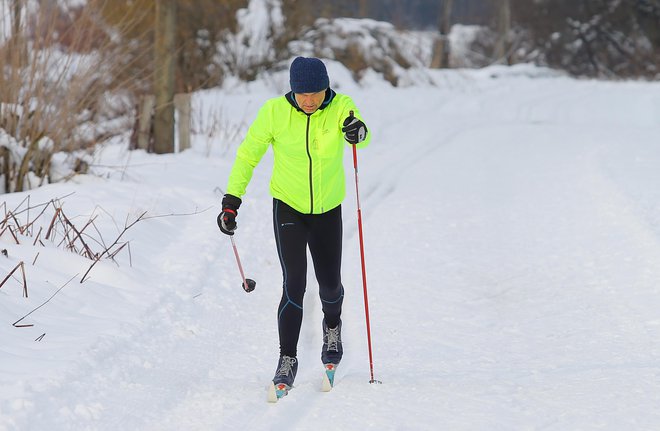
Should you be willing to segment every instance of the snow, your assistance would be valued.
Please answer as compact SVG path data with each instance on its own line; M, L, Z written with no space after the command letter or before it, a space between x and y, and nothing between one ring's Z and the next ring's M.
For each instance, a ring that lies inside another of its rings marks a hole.
M262 102L286 89L285 71L261 82L196 93L193 148L181 154L159 156L127 151L127 139L98 150L89 174L22 193L4 195L1 210L19 208L28 195L33 206L56 198L78 227L96 215L95 224L107 246L144 212L148 215L121 236L131 247L96 265L82 284L79 280L93 262L50 242L33 247L34 238L21 237L19 246L6 231L0 238L8 257L0 256L2 278L23 260L30 294L25 299L20 274L0 287L0 430L235 430L305 429L386 430L659 429L660 423L660 195L659 182L660 84L577 80L531 66L493 67L481 70L425 71L436 84L396 88L372 75L362 87L355 84L338 62L327 61L333 85L353 96L373 135L372 145L359 152L359 183L363 217L375 378L383 384L370 384L351 152L346 151L347 197L344 203L344 358L331 393L321 393L321 314L313 273L310 268L295 390L277 404L266 404L266 388L277 361L276 310L280 297L281 275L271 227L271 200L267 191L272 158L269 152L257 169L239 214L236 242L247 276L258 281L255 292L244 293L229 240L218 231L215 221L234 151ZM53 211L37 221L47 229ZM19 323L34 325L18 328L11 325L41 305Z

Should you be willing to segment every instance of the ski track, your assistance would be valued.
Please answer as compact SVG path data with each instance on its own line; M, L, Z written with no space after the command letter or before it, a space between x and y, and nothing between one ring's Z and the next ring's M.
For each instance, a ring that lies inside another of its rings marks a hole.
M44 397L33 394L34 404L26 407L15 419L16 430L69 429L90 429L99 430L138 429L142 430L275 429L280 427L280 418L289 416L288 423L294 427L291 417L300 418L301 429L324 418L324 405L343 391L327 394L320 392L322 371L320 360L321 313L311 267L305 304L306 315L300 342L300 368L296 386L290 395L275 406L266 404L266 386L272 376L277 358L276 308L279 301L281 277L271 232L271 202L267 195L267 168L255 173L252 189L264 189L256 193L262 198L245 200L236 237L246 276L257 280L257 289L249 295L242 291L239 274L228 239L216 231L214 211L179 219L173 227L178 233L153 261L154 282L161 286L163 292L144 315L139 326L126 326L123 336L99 340L61 380L48 386ZM351 372L350 359L358 355L348 353L336 381L348 389L352 379L345 380L344 371ZM181 242L195 242L200 253L182 257L176 250ZM363 345L363 332L345 335L345 344ZM359 323L359 297L354 294L352 309ZM265 242L266 246L258 255L253 252L255 242ZM68 394L63 403L56 395L64 390ZM363 371L359 380L366 381Z
M193 297L199 291L202 275L207 272L209 262L206 256L189 256L187 260L172 262L171 257L176 255L177 240L160 255L155 257L154 262L162 262L161 269L165 276L156 278L162 284L163 294L157 303L143 317L142 325L138 328L129 328L125 336L114 340L102 340L65 379L58 387L72 395L68 399L80 400L76 405L61 405L56 398L49 398L34 408L34 415L23 429L45 429L53 425L75 429L84 429L92 425L92 429L143 429L145 425L157 420L159 415L173 406L186 394L189 385L207 378L205 369L189 359L197 352L200 358L208 357L208 353L199 351L199 345L195 342L198 332L203 334L209 329L201 327L197 317L200 313ZM211 237L201 235L198 227L188 223L180 236L180 241L193 240L202 242L208 251L219 248ZM52 393L57 395L57 388L53 388Z
M659 372L656 311L643 305L656 303L660 242L647 216L603 170L605 148L616 148L630 136L626 130L595 130L566 113L565 106L577 107L591 89L580 88L571 94L553 95L552 87L544 97L532 96L528 102L514 114L495 112L494 118L481 118L476 129L464 121L438 131L436 140L418 142L414 149L388 148L396 154L380 179L367 193L367 206L372 203L370 224L384 227L400 221L408 227L403 235L395 230L387 238L368 235L367 253L394 247L403 263L392 263L385 277L372 277L372 285L387 284L418 292L419 300L407 299L417 314L416 322L437 322L408 327L405 313L389 314L389 321L398 323L398 330L389 333L401 340L422 339L431 341L420 356L433 358L435 349L446 385L478 404L491 396L491 415L473 410L448 429L490 429L487 418L502 410L510 412L511 420L496 429L514 429L522 423L535 429L607 426L616 429L657 423L658 415L640 408L634 397L628 400L623 393L653 393L651 380ZM405 267L420 267L406 256L424 256L424 248L432 244L444 248L474 241L475 251L465 255L467 248L430 253L451 259L435 263L445 269L442 273L427 265L424 275L407 273ZM405 180L408 172L428 172L439 188L426 195L415 194L415 182ZM573 148L561 146L561 153L550 146L562 142L561 124L568 124L572 133L584 135L583 145ZM534 136L529 130L542 123L557 124L557 136ZM424 201L448 201L447 213L424 214ZM466 354L453 349L470 347L470 338L492 340L492 344ZM398 301L397 295L382 292L374 309ZM524 148L529 136L542 144L540 156ZM423 311L427 302L448 304L435 310L440 321ZM553 365L541 361L559 351L565 352L565 359ZM459 321L458 308L484 322ZM509 205L500 209L491 202L493 192L504 194L496 197ZM456 177L452 166L462 166L472 178ZM567 215L556 221L547 217L563 206ZM455 238L451 231L463 224L471 228ZM445 413L467 407L458 402L448 404ZM565 305L566 296L576 301L573 309L556 309ZM533 420L534 413L551 415L554 420ZM419 110L417 121L432 121L431 116ZM392 354L402 349L390 343L382 348ZM481 380L483 395L470 391ZM395 370L414 364L385 364ZM399 199L388 199L388 192L398 190ZM432 159L423 148L441 153ZM443 225L454 219L456 226L449 230ZM504 393L515 394L508 402L500 397ZM433 292L431 284L451 292ZM486 112L491 99L483 97ZM570 409L570 405L582 406L583 411ZM544 392L554 394L547 399L539 395ZM391 219L394 210L403 218ZM462 189L454 196L454 183ZM614 248L593 249L596 244ZM537 250L551 253L545 259ZM461 334L461 339L453 340L452 333ZM464 417L475 418L468 426ZM497 376L515 376L505 381ZM527 263L516 268L516 261ZM417 150L420 157L411 156Z

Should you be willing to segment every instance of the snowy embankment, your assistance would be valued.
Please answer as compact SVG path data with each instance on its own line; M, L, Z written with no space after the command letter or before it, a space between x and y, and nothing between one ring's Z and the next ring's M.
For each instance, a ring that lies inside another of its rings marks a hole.
M270 153L258 168L239 215L236 241L248 276L258 281L255 292L243 293L229 241L214 226L219 204L217 187L224 187L234 149L262 101L280 91L259 85L202 93L196 97L198 124L193 150L179 155L157 156L125 151L126 144L108 147L97 155L97 174L29 192L33 204L62 196L66 213L84 223L93 213L106 241L113 241L125 224L145 212L156 217L140 221L124 234L132 248L117 255L118 266L108 260L97 264L84 284L78 281L91 262L47 243L45 247L20 244L4 233L0 265L3 275L24 260L30 297L23 298L20 276L9 280L0 290L0 388L0 430L224 430L311 429L376 430L657 429L660 425L660 170L660 85L649 83L612 83L574 80L525 67L443 72L431 76L438 85L397 89L372 78L360 89L347 79L347 72L331 62L332 85L354 97L373 134L372 145L359 153L360 193L363 213L375 372L382 385L370 385L350 152L345 157L348 195L344 205L345 358L337 375L337 386L328 394L320 393L321 314L311 268L299 352L300 367L294 391L275 406L265 403L265 387L275 369L277 354L276 311L282 280L271 230L271 202L267 193ZM63 287L57 295L23 321L34 326L18 329L11 325ZM238 130L238 134L214 135L210 111L224 130ZM4 195L7 208L15 208L27 194ZM281 90L287 80L281 75L272 81Z

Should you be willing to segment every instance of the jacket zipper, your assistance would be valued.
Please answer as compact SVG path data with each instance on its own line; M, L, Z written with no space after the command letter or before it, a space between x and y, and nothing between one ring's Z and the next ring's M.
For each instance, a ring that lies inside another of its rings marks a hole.
M310 199L310 214L314 213L313 212L313 192L312 159L309 144L309 135L311 116L307 114L306 138L306 149L309 161L309 177Z

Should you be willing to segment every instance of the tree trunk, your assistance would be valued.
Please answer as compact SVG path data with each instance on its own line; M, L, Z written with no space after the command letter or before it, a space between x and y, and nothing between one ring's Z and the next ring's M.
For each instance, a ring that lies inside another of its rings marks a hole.
M435 43L433 55L431 63L432 68L450 68L450 46L449 35L451 28L451 15L453 4L453 0L444 0L443 5L442 12L439 17L438 26L440 37Z
M154 78L154 90L156 99L155 106L154 131L154 152L160 154L174 152L174 107L173 103L174 93L175 53L175 36L176 0L156 0L155 42L154 59L155 63Z
M358 6L359 5L358 13L358 17L363 18L364 18L368 17L369 9L367 0L359 0Z
M498 39L495 51L495 57L498 63L510 64L510 55L509 48L510 50L509 36L511 25L511 7L510 0L499 0L498 23Z

